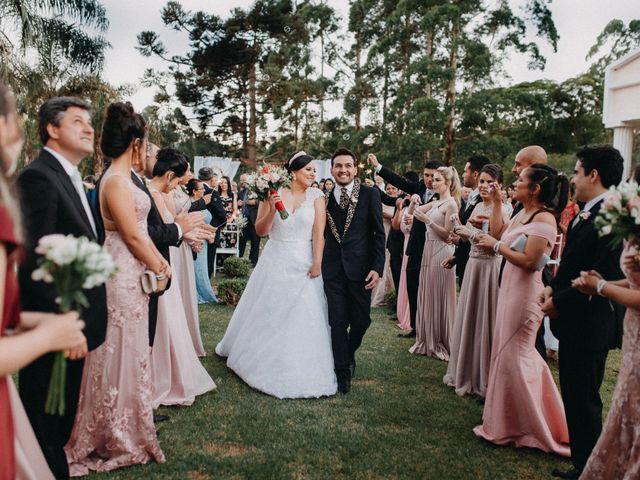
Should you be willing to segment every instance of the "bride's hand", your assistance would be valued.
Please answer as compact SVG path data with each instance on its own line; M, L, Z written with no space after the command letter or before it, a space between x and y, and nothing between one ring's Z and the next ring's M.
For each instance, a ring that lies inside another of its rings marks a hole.
M281 196L277 193L273 194L269 194L269 201L270 207L272 211L276 211L276 205L277 203L282 201Z
M314 262L308 272L308 276L313 279L319 277L321 274L321 265L319 264L315 264Z

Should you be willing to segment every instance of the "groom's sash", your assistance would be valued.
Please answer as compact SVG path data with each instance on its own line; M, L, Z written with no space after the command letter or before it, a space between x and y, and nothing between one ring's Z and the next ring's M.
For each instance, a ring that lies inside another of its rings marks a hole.
M360 180L356 177L351 195L349 199L349 204L347 210L347 214L343 233L340 235L336 226L336 224L328 208L327 209L327 218L331 232L338 243L341 244L347 233L352 222L359 196L360 190ZM327 208L330 196L333 195L333 191L327 193L326 200Z

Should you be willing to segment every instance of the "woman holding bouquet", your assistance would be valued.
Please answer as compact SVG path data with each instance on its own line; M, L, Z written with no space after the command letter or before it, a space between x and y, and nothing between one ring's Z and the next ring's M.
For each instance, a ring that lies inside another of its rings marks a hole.
M326 215L325 198L321 191L310 187L315 179L315 166L312 158L300 151L289 160L287 167L292 176L291 188L281 188L260 203L256 225L256 232L262 236L269 234L269 239L231 319L224 337L216 348L216 354L227 358L227 365L251 387L278 398L298 398L334 395L337 389L328 321L327 305L321 275ZM279 175L270 173L268 167L264 167L273 182L280 182ZM283 220L284 213L277 214L283 203L289 216ZM262 175L258 174L256 185L263 186L265 181Z

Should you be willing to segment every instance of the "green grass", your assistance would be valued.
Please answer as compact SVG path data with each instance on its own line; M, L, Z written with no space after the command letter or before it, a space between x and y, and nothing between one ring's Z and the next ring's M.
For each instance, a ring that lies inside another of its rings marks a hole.
M118 479L186 479L297 478L324 479L335 478L366 479L549 479L552 467L569 464L562 458L533 450L494 446L477 438L471 429L481 422L482 407L474 398L457 396L441 380L446 370L446 363L408 354L410 340L397 338L395 326L384 309L374 309L373 322L358 353L358 370L351 393L320 400L278 400L253 390L236 377L214 353L215 344L221 339L232 312L232 308L221 306L201 306L201 328L208 355L203 362L219 387L216 391L199 397L191 407L162 408L160 413L170 415L169 421L158 424L160 442L168 463L132 467L91 477ZM617 374L620 352L613 352L610 358L603 393L608 407Z

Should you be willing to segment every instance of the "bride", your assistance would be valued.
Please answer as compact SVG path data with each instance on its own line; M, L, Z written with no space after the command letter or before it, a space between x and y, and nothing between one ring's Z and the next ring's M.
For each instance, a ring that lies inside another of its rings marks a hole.
M315 179L315 166L312 158L301 151L288 160L287 168L292 174L291 189L284 189L259 205L255 231L261 236L269 235L269 239L229 324L223 339L216 347L216 354L227 358L227 366L253 388L279 398L302 398L334 395L337 388L328 321L327 304L323 288L321 272L326 216L326 205L323 193L318 188L310 188ZM284 201L289 217L283 221L277 213L274 205L280 200Z

